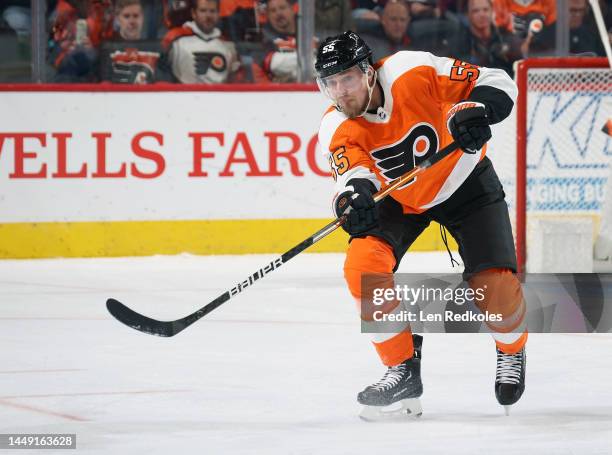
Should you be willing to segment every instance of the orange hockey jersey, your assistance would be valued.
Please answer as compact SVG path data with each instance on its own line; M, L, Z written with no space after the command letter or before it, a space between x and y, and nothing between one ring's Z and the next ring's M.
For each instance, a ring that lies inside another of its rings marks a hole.
M505 92L513 103L517 94L516 85L503 70L478 67L456 60L440 57L424 52L401 51L376 64L377 77L384 94L384 104L376 114L369 113L351 120L331 106L323 116L318 136L321 148L329 160L336 183L336 195L344 192L348 181L354 178L368 178L379 190L450 143L453 139L446 127L446 114L454 104L467 99L474 88L486 86ZM484 156L486 145L479 154L454 153L410 182L390 195L404 206L404 213L420 213L448 199L457 189Z

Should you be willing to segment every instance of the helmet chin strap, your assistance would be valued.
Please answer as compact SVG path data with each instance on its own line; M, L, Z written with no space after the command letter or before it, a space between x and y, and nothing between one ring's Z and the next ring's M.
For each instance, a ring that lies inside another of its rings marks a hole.
M373 70L374 78L373 76L373 81L371 87L367 82L368 88L368 100L366 104L364 110L356 117L360 117L364 116L367 111L371 101L372 97L373 90L376 84L377 78L377 72ZM372 68L371 66L368 68Z

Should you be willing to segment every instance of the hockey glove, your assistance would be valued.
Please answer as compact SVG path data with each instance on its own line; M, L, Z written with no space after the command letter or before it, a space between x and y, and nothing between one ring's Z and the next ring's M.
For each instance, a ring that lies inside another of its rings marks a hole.
M481 103L470 101L465 101L454 105L449 111L447 115L447 127L453 138L465 153L473 154L480 150L491 137L491 131L486 111L485 105Z
M347 218L345 222L342 226L345 231L351 235L356 235L365 232L378 224L378 209L374 202L373 195L376 191L376 187L371 181L366 179L357 178L347 181L346 191L337 196L334 202L334 211L337 217L347 214Z

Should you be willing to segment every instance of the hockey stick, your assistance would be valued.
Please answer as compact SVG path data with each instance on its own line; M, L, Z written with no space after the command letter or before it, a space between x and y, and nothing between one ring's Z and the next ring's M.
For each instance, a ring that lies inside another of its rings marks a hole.
M333 232L346 221L346 215L342 215L288 251L231 288L218 297L195 312L183 318L172 321L159 321L140 314L132 310L117 300L112 298L108 299L106 304L109 312L119 321L128 326L145 333L165 337L172 337L238 294L312 245ZM417 176L426 169L448 156L457 149L457 143L453 142L434 155L395 180L391 184L374 195L375 202L380 201L396 189L404 185Z

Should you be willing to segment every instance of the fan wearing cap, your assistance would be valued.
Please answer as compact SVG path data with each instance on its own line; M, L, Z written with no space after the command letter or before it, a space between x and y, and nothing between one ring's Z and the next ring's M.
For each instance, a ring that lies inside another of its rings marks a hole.
M476 303L481 311L500 314L502 320L488 324L495 340L498 362L495 390L498 401L507 407L521 398L524 387L526 328L524 318L525 306L519 281L516 277L516 258L508 210L502 186L486 153L486 144L491 136L490 125L502 121L510 114L518 92L514 83L503 70L474 66L458 60L440 57L424 52L400 51L376 63L372 61L370 48L357 33L347 32L327 39L318 47L315 67L320 90L333 102L322 118L318 137L321 148L329 160L336 187L332 205L336 216L347 215L343 228L351 235L344 266L344 276L350 292L358 303L362 320L371 321L376 310L391 315L401 311L400 301L394 299L373 306L372 287L362 288L362 277L374 274L378 288L394 288L393 275L407 250L433 220L444 226L457 241L464 266L464 276L472 288L486 288L484 300ZM420 370L422 337L412 335L409 323L405 322L374 335L373 344L387 371L382 379L358 394L358 401L365 406L362 417L375 418L384 413L384 407L401 402L401 413L419 414L422 389ZM454 140L461 150L451 154L377 204L372 195L440 150Z

